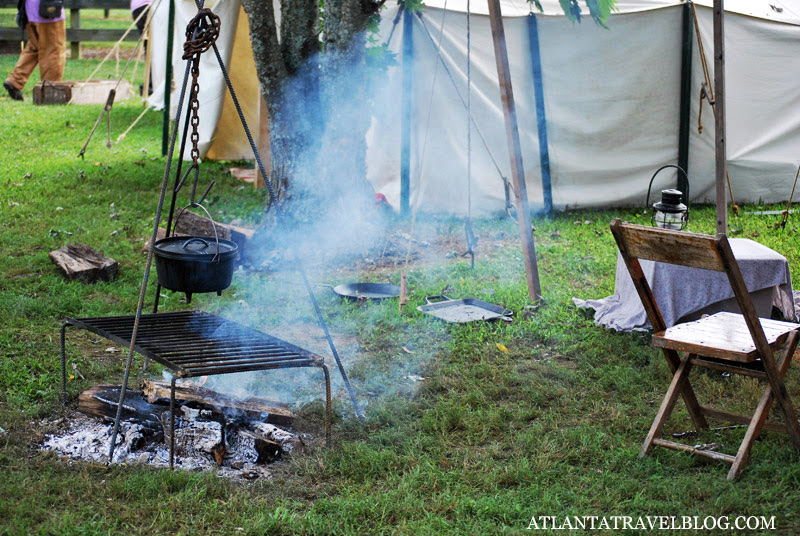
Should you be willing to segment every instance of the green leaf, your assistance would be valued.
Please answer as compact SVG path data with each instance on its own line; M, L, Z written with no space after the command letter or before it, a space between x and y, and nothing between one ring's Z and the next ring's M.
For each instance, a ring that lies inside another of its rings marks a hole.
M569 20L580 23L581 19L581 8L577 0L559 0L559 3L562 9Z
M585 0L590 12L592 19L599 25L607 29L606 23L611 12L615 7L615 0Z
M607 29L606 22L612 10L616 10L616 0L583 0L587 6L591 16L595 23ZM559 3L564 13L568 19L574 22L580 22L582 11L579 0L559 0ZM539 12L544 12L543 7L540 0L528 0L528 2L534 4Z

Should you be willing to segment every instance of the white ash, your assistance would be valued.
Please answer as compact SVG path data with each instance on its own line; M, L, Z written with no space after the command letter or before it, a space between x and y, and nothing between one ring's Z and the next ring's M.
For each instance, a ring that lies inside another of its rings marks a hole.
M184 470L215 470L220 477L246 479L270 477L272 470L269 465L257 464L258 455L253 446L236 439L243 434L237 434L235 429L230 429L223 435L223 426L220 422L180 418L176 418L176 446L175 467ZM52 451L71 459L107 463L113 424L78 413L66 420L66 426L62 432L46 436L41 448L46 451ZM169 450L168 435L129 421L121 421L114 456L113 463L142 464L162 468L169 467ZM296 435L267 423L250 423L247 428L279 444L286 454L305 443ZM218 465L212 452L225 437L225 451L222 465ZM167 420L165 430L169 426Z

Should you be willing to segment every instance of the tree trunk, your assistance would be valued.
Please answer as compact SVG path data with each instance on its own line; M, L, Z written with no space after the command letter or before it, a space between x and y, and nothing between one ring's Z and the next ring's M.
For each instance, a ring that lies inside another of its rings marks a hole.
M273 170L266 170L271 176L274 170L281 170L282 174L292 176L298 169L298 155L308 154L314 147L314 118L318 109L318 78L316 66L317 42L316 29L318 8L315 0L282 0L280 40L272 1L243 0L242 4L248 16L252 45L258 78L268 109L270 125L270 147L272 154Z
M273 184L288 182L293 200L307 203L304 207L333 207L348 214L371 202L371 189L366 180L366 136L370 115L366 108L365 33L370 17L375 16L382 3L371 0L324 0L325 54L319 55L318 17L319 5L317 0L281 0L279 32L272 1L241 0L250 24L252 45L257 72L269 113L272 159L271 179ZM294 211L295 216L314 218L318 216L302 208Z

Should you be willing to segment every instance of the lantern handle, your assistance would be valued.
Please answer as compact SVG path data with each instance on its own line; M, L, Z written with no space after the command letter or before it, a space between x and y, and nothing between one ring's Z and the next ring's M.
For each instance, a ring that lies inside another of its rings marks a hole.
M668 164L659 168L653 175L650 180L647 193L646 204L645 209L649 209L650 207L649 201L651 189L654 180L658 173L664 169L669 168L675 168L679 170L683 175L686 180L687 190L683 195L688 208L689 202L689 179L687 174L684 169L677 165L673 164Z

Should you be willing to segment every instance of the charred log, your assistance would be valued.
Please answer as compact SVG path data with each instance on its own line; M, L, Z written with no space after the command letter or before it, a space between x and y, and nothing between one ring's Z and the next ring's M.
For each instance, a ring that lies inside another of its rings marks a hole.
M176 384L175 397L176 401L191 402L211 408L226 415L230 418L238 418L263 421L284 426L291 425L294 419L294 415L285 405L278 402L262 398L241 399L190 383ZM170 383L153 380L144 380L141 385L142 392L148 402L152 403L170 401Z
M84 414L105 419L114 419L116 416L121 387L112 385L96 385L82 392L79 396L77 410ZM127 389L122 414L122 420L129 420L143 424L148 428L160 430L162 415L168 410L163 406L147 402L140 393Z

